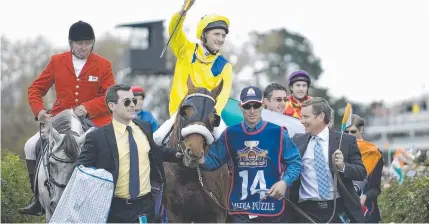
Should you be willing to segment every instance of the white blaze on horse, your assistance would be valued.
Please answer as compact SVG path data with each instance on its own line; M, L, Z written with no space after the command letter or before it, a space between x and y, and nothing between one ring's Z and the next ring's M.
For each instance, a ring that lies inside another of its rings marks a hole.
M43 150L40 160L37 167L37 189L39 193L40 202L46 213L46 222L49 222L52 216L66 186L74 170L75 163L80 153L85 140L86 134L94 130L96 128L89 128L85 133L84 126L79 118L75 115L72 109L68 109L63 111L52 118L46 126L45 134L47 138L47 143Z

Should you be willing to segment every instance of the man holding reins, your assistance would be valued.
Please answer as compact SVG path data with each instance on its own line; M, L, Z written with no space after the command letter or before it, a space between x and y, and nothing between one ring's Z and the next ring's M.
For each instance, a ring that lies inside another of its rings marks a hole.
M108 88L115 83L111 63L105 58L92 52L95 42L95 37L93 29L90 24L80 21L75 23L70 27L68 36L70 51L58 54L52 56L49 63L43 71L31 85L28 89L28 101L36 120L45 123L52 117L64 110L73 108L77 116L89 118L95 126L101 126L110 123L111 116L105 103L105 94ZM33 183L35 179L36 155L35 150L26 150L26 159L29 175L30 182ZM33 215L41 214L42 209L37 196L37 187L35 187L35 197L31 204L24 208L20 209L21 213ZM42 99L53 85L55 85L56 99L50 112L44 107ZM36 139L40 137L36 135Z
M228 162L232 170L233 180L228 200L231 218L233 223L258 222L283 222L283 212L285 208L285 200L280 200L285 197L286 189L292 185L299 177L302 167L301 158L298 148L291 140L287 131L283 127L262 120L261 116L263 95L259 88L250 86L243 89L240 96L240 107L243 113L244 121L238 124L226 128L219 139L212 145L208 154L201 159L200 163L203 170L214 170L218 169Z

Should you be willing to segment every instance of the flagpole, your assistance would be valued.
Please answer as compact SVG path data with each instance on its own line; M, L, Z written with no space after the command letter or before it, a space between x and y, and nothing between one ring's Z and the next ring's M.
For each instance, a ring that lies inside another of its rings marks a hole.
M341 134L338 149L342 148L341 147L343 137L344 133L345 128L346 129L349 118L351 120L351 105L352 104L348 103L345 109L343 117L341 129ZM350 124L352 122L350 121L349 121Z
M168 40L161 53L160 58L162 58L175 32L182 19L184 15L188 10L191 2L191 0L187 0L184 6L178 21L177 22L174 29L173 30Z

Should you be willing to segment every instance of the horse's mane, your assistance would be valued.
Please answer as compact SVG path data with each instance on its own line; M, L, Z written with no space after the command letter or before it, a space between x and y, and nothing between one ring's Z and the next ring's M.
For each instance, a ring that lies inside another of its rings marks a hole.
M74 113L72 109L67 109L55 115L49 123L48 126L50 129L54 128L57 132L61 134L65 134L65 135L61 144L60 148L64 148L64 151L67 156L72 159L76 159L78 155L79 151L79 148L73 136L80 134L72 130L72 119L74 118L78 119L78 118Z
M71 131L71 121L74 116L74 114L72 110L70 109L66 110L65 110L59 113L53 117L50 123L50 127L55 129L56 130L61 134L65 134Z

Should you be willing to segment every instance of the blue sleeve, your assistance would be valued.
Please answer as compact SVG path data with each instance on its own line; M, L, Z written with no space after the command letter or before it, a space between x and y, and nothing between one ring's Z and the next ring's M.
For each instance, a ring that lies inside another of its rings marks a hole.
M153 132L154 132L158 129L158 125L157 121L153 115L151 113L151 123L150 121L152 128Z
M226 151L224 137L225 132L221 134L221 135L216 141L216 142L211 145L209 152L204 158L205 159L205 163L200 165L200 167L204 170L212 171L218 169L228 161L229 157L228 153Z
M287 130L283 130L283 162L286 166L287 167L284 173L282 178L286 183L289 188L295 180L296 181L299 177L302 170L302 162L299 150L298 148L290 138L288 134Z

